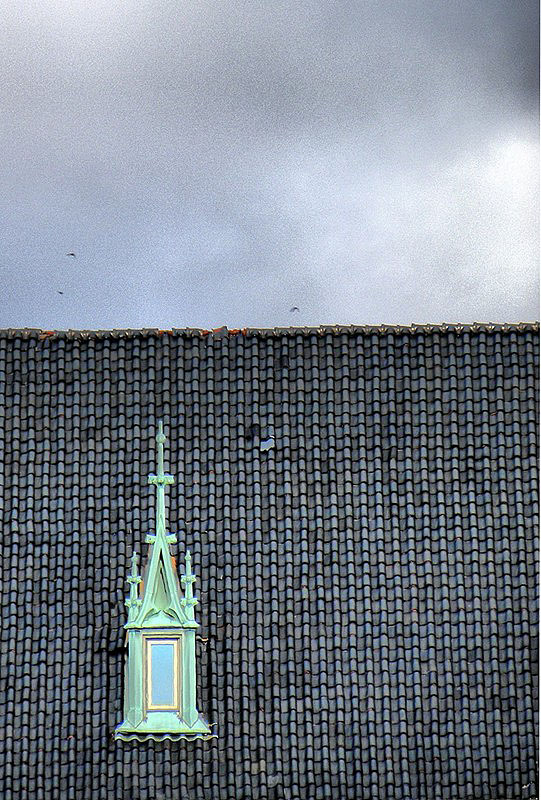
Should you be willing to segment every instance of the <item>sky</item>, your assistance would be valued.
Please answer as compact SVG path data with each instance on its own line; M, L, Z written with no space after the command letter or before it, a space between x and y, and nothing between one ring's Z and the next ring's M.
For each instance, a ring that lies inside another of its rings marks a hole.
M513 322L538 320L538 168L537 3L526 0L391 0L46 0L3 0L0 33L0 147L0 327L65 329L265 327L300 325Z

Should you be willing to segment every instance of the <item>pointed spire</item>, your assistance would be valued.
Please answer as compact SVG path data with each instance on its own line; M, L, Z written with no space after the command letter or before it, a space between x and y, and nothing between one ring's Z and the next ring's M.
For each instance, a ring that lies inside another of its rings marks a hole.
M173 484L174 480L173 476L164 472L164 444L166 438L163 432L163 423L160 419L156 439L158 447L158 460L157 473L148 475L148 483L157 486L156 517L156 533L147 535L147 542L153 543L157 536L163 536L168 543L176 543L176 538L175 534L167 534L166 525L165 500L165 486Z
M134 550L131 560L131 573L128 577L127 580L130 585L130 597L126 599L125 603L129 610L128 617L128 621L131 621L137 614L137 612L143 601L138 597L138 585L142 579L140 575L138 575L137 566L138 557L136 552Z
M166 439L163 430L163 422L159 421L158 432L155 438L158 446L156 474L148 475L148 483L156 487L156 531L146 536L146 541L151 544L148 561L144 573L144 591L142 595L142 602L135 615L129 618L126 627L131 628L155 626L183 626L189 621L189 628L198 626L193 617L187 621L186 609L181 607L182 591L170 551L170 543L176 542L176 535L166 533L165 487L173 483L173 476L164 471L164 443Z
M181 582L184 589L184 597L181 601L181 605L185 608L188 619L193 620L194 618L194 606L198 603L197 599L193 597L193 593L192 584L196 581L196 577L191 570L191 555L188 549L185 556L185 574L181 578Z

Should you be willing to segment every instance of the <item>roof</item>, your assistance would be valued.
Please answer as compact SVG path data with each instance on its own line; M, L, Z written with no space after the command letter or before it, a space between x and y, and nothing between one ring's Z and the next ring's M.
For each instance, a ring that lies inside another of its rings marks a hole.
M509 326L347 327L230 331L0 332L0 380L2 388L3 489L0 792L8 800L110 800L219 800L335 798L339 800L500 800L536 798L537 650L537 404L538 324ZM157 418L163 418L168 437L167 468L177 476L168 498L169 529L178 534L177 558L189 547L198 581L198 705L219 737L205 742L114 743L112 733L122 718L126 576L132 549L146 553L145 537L154 519L153 493L145 480L154 462L153 435Z
M48 330L28 328L20 329L0 329L0 336L17 337L59 338L63 339L138 338L152 336L167 336L191 338L196 337L218 337L240 335L259 338L307 335L346 334L354 335L365 334L380 334L387 335L391 333L416 335L420 333L441 333L454 332L458 334L476 332L512 331L539 330L539 321L534 322L502 323L443 324L379 325L327 325L298 327L250 328L229 329L226 325L211 329L188 328L176 329L161 329L155 328L133 329L97 330Z

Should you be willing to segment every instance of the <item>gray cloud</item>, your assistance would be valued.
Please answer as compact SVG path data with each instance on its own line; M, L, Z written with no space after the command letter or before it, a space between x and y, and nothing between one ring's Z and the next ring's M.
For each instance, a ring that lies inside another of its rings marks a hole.
M320 323L513 321L537 319L536 186L537 55L534 4L401 2L209 2L107 2L63 4L53 0L47 4L13 3L3 28L2 168L0 172L0 213L2 217L0 325L50 328L316 324Z

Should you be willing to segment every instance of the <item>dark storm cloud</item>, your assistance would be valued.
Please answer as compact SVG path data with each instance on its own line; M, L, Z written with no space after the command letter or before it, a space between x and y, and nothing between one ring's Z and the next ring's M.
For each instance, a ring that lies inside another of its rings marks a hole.
M54 327L190 326L496 320L536 319L536 10L526 3L360 2L107 2L65 4L54 0L46 4L13 2L3 30L3 162L0 206L5 234L0 249L4 285L0 324Z

